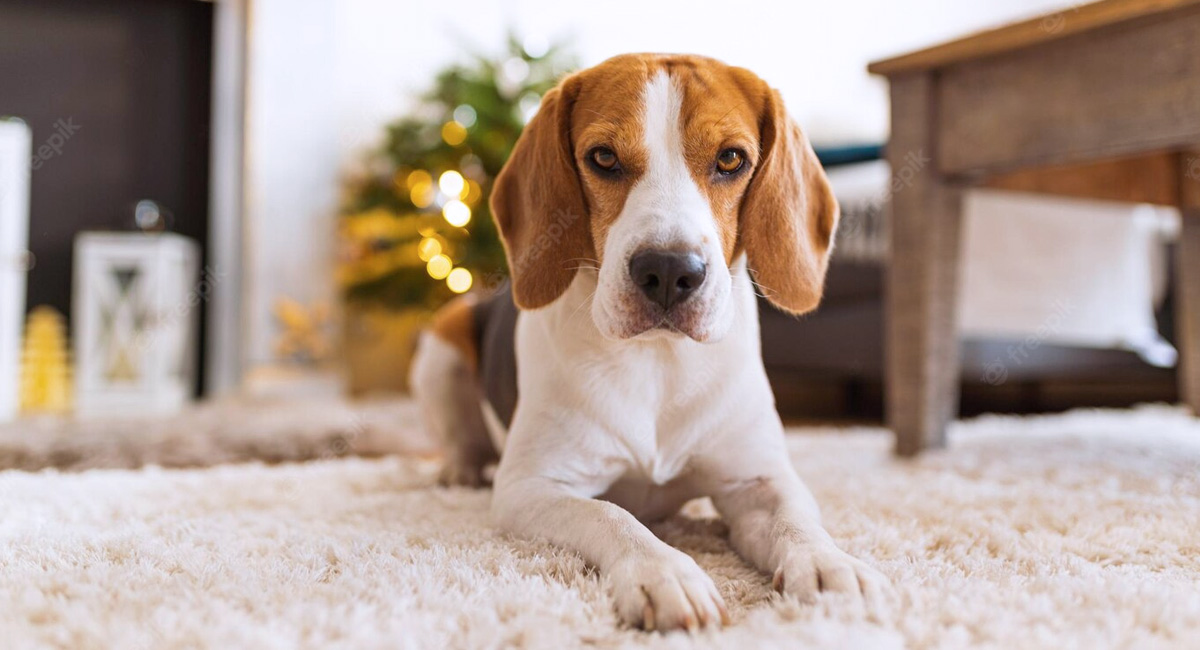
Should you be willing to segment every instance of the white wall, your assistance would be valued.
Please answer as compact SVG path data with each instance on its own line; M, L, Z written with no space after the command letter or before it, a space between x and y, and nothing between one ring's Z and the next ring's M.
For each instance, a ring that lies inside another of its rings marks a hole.
M340 147L338 135L342 118L336 98L341 62L337 56L337 32L332 28L340 8L334 0L252 0L247 58L246 205L245 215L244 352L247 368L270 361L276 329L272 310L276 300L284 296L307 302L332 299L334 292L332 273L332 226L336 203L339 165L349 155Z
M633 51L688 52L710 55L754 70L782 91L790 109L816 141L881 140L887 132L886 87L865 73L867 62L1001 23L1071 5L1065 0L832 0L828 2L732 2L728 0L610 0L604 3L563 0L444 0L436 2L373 0L254 0L252 8L249 72L248 285L248 355L252 363L268 360L274 329L270 307L280 294L307 301L331 296L332 223L339 171L379 138L380 127L408 107L414 94L426 88L434 71L470 50L492 53L501 49L508 26L520 34L553 41L568 39L586 66L615 54Z

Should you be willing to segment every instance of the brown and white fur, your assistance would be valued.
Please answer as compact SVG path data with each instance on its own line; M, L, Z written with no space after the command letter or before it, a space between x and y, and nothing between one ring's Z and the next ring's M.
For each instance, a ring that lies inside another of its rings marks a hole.
M622 620L660 630L715 625L728 620L715 584L690 557L656 538L643 523L672 515L689 499L708 495L729 525L732 545L746 560L775 577L776 588L810 602L826 591L874 601L888 588L883 576L838 548L821 524L817 504L790 464L761 357L754 281L772 304L798 315L818 305L838 214L837 204L808 142L787 115L777 92L747 70L694 56L624 55L573 75L547 94L493 187L492 208L506 246L516 306L515 349L518 402L507 427L480 388L477 369L487 353L477 307L463 302L450 306L423 339L412 382L429 423L448 443L447 483L479 485L484 465L502 449L494 479L493 514L497 526L519 535L543 538L580 554L608 578ZM630 260L645 250L703 260L703 280L676 303L656 301L634 278Z

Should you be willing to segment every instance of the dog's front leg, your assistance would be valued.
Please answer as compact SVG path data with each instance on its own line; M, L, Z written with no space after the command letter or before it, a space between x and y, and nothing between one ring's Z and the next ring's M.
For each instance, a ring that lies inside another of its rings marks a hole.
M727 474L712 492L715 505L730 526L732 546L746 559L773 577L773 586L782 593L793 595L806 602L813 602L821 592L835 592L866 600L869 606L878 607L889 588L888 581L879 572L839 549L821 523L816 503L791 466L777 459L786 457L784 450L779 448L775 459L740 468L756 467L756 471Z
M560 481L537 477L511 479L502 473L498 478L493 500L493 513L500 526L517 535L542 538L579 554L611 582L618 615L628 624L663 630L721 624L729 620L725 605L710 577L687 555L661 541L629 512L614 504L575 494Z

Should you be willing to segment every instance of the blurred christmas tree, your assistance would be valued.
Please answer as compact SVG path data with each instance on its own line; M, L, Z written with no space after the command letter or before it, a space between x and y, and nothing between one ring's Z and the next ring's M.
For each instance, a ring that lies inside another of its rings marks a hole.
M23 413L66 413L71 409L72 389L72 375L64 319L61 313L48 306L38 306L27 316L21 360L20 389L20 408Z
M384 146L366 156L361 174L347 183L339 224L340 241L338 279L347 302L367 306L434 308L505 268L504 254L487 203L492 181L506 160L527 119L536 111L541 98L575 62L559 48L521 42L510 35L506 55L493 59L477 56L466 65L454 65L437 75L433 89L423 97L411 115L388 125Z

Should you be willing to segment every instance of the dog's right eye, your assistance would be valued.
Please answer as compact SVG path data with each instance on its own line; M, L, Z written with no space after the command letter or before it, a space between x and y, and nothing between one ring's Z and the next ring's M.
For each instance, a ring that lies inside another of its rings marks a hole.
M588 158L592 165L600 171L612 173L620 170L620 165L616 154L610 149L606 147L596 147L589 152Z

